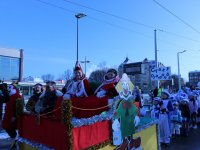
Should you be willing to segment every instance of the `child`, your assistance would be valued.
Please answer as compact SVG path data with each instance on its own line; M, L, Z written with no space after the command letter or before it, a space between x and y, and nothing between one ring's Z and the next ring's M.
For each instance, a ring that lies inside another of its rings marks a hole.
M197 100L198 104L198 108L197 121L198 125L200 122L200 95L198 93ZM199 83L200 83L200 82L199 81Z
M168 91L167 90L163 90L161 93L161 97L162 101L160 103L160 110L159 119L160 135L160 141L163 145L168 146L170 143L170 138L171 134L170 132L169 115L172 110L173 112L173 107L171 101L169 99L170 95Z
M190 93L189 96L189 106L191 118L192 127L195 129L197 128L197 118L198 104L194 93Z
M174 109L171 113L170 117L171 125L170 124L172 136L179 135L180 135L180 129L182 121L181 112L178 107L178 102L174 102L173 105Z
M160 107L159 103L160 105L160 98L159 97L155 97L153 100L153 106L151 108L151 118L156 119L160 118L159 117L159 113Z
M181 100L179 106L179 110L181 111L182 121L182 132L183 130L182 134L185 136L188 136L189 128L190 114L189 104L187 103L189 103L188 99L185 98Z

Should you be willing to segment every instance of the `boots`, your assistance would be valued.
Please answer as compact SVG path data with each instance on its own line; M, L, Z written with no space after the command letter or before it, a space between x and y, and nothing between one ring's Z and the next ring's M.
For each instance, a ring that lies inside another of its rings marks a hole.
M129 144L128 148L129 146L129 150L132 150L134 147L134 149L140 147L141 143L141 137L136 137L138 138L134 138L130 140Z
M127 138L123 140L123 143L115 150L126 150L127 147L128 149L129 140Z

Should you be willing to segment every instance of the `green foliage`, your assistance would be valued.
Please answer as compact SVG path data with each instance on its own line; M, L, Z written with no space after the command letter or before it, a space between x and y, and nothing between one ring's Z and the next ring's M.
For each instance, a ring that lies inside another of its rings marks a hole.
M90 87L92 94L96 91L95 90L102 84L99 82L90 82Z

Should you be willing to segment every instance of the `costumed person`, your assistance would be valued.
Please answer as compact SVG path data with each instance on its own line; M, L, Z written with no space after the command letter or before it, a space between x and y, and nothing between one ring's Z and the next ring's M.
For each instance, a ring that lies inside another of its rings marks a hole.
M151 111L151 118L156 119L160 118L159 117L160 107L159 103L160 105L161 98L159 97L154 97L153 101L153 105L150 109Z
M197 96L198 109L197 120L197 124L200 124L200 97L199 92ZM199 81L198 83L200 83Z
M39 99L36 104L35 107L35 111L37 114L51 112L54 108L56 103L57 97L60 97L64 94L58 90L56 90L56 83L53 81L49 81L47 82L46 83L46 90L40 95Z
M189 102L190 101L186 98L182 98L181 100L180 98L179 109L181 111L182 121L182 135L187 136L188 136L189 130L190 115Z
M163 145L168 146L170 143L170 135L171 137L170 126L169 120L170 116L172 110L173 112L173 106L170 100L169 101L170 95L170 94L167 90L163 90L161 93L161 97L162 101L160 103L160 110L159 119L160 135L160 141Z
M117 74L117 71L114 69L108 69L108 70L105 75L104 78L104 80L102 84L95 90L94 95L95 95L100 98L106 96L107 96L112 99L114 97L118 95L118 93L115 87L119 80L119 78Z
M189 101L189 105L191 120L191 124L192 122L191 126L195 129L197 129L197 119L198 107L198 103L196 99L195 93L193 92L192 92L188 95Z
M17 88L13 85L9 85L8 88L9 93L9 97L10 97L8 102L6 103L5 112L2 123L2 128L5 129L8 134L11 138L15 138L17 135L16 129L17 127L17 116L18 111L22 111L20 110L16 110L16 104L17 100L19 100L23 101L22 97L21 97Z
M2 120L3 105L3 103L5 103L9 101L9 93L7 87L8 89L7 84L8 83L2 83L4 82L0 83L0 120Z
M72 98L73 97L89 97L87 96L91 95L90 86L88 81L84 73L83 72L81 67L79 63L77 62L74 69L74 75L75 77L71 80L68 81L65 87L66 88L66 92L63 97L64 100L68 100Z
M123 150L129 147L131 149L133 148L128 146L130 145L134 145L131 143L129 143L129 139L133 142L131 139L132 139L132 136L135 132L135 127L139 122L139 118L137 115L137 109L135 105L134 104L134 99L132 95L133 87L133 85L127 75L127 74L124 73L121 78L116 87L117 90L119 94L120 100L119 105L114 114L114 119L120 119L120 124L121 136L123 140L122 144L116 149L121 150Z
M178 102L174 102L173 105L174 110L172 111L170 116L170 120L171 126L170 124L172 136L173 137L177 136L175 135L179 136L180 134L180 130L182 122L181 111L180 111L178 106Z
M26 105L26 110L31 112L34 113L35 113L35 106L37 102L39 99L39 98L43 91L43 85L39 83L38 83L34 85L33 90L33 94L29 99Z

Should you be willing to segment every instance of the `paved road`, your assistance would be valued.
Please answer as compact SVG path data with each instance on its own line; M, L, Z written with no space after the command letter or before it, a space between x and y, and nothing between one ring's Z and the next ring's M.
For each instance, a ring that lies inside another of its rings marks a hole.
M189 132L189 136L187 137L179 136L181 137L176 137L171 139L171 143L168 147L164 146L162 146L162 150L200 150L200 125L197 129L193 129L191 128Z

